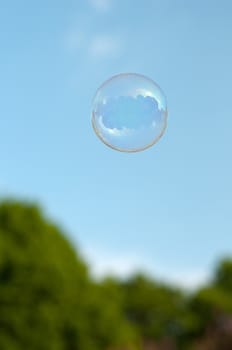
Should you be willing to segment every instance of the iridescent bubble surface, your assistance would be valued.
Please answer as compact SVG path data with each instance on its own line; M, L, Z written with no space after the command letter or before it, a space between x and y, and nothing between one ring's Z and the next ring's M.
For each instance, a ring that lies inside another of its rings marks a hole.
M93 101L92 112L92 123L94 130L99 138L107 145L116 150L126 152L135 152L143 150L151 146L157 142L164 133L167 123L167 105L165 96L159 87L155 82L148 78L138 74L130 73L128 74L122 74L115 76L103 83L97 91Z

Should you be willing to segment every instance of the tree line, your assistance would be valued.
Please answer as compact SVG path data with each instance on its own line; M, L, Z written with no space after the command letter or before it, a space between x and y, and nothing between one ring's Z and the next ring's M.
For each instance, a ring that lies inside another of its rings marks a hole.
M0 202L0 350L176 350L232 350L232 259L228 258L219 262L209 283L192 294L174 286L161 283L143 274L134 275L125 280L108 277L98 283L90 276L87 264L68 240L64 232L46 217L39 207L31 203L9 200L5 200Z

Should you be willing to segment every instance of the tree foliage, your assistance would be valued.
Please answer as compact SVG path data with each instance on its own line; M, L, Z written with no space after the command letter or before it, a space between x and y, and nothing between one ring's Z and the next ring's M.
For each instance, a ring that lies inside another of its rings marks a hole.
M133 276L129 279L123 281L110 277L97 282L90 277L87 266L59 227L50 222L39 208L32 204L9 200L0 202L0 350L121 350L170 350L174 349L195 350L232 350L232 260L228 258L219 263L211 282L203 288L190 295L178 289L158 282L142 274Z
M15 350L27 349L34 350L48 350L103 349L109 346L112 342L118 344L128 339L118 331L118 327L123 328L127 326L115 303L108 301L107 296L103 296L102 286L97 286L90 280L86 266L64 236L62 231L43 216L38 207L29 204L7 201L0 204L0 349Z

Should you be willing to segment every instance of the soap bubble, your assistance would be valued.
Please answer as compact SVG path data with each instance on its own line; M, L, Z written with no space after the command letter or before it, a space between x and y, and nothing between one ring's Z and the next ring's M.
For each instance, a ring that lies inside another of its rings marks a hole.
M167 123L167 110L166 99L163 93L157 84L147 77L137 74L130 73L117 75L111 78L101 85L97 91L93 101L92 114L92 123L94 130L99 138L107 145L116 150L124 152L134 152L141 151L155 144L164 133Z

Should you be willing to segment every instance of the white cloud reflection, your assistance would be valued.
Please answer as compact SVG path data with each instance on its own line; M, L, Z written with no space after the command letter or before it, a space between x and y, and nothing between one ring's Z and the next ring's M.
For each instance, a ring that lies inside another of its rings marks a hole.
M124 127L119 129L115 128L110 128L106 127L104 123L103 124L102 116L99 116L98 120L99 126L98 130L99 129L101 130L105 133L103 134L109 134L113 136L118 137L130 136L134 134L136 130Z

